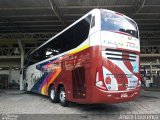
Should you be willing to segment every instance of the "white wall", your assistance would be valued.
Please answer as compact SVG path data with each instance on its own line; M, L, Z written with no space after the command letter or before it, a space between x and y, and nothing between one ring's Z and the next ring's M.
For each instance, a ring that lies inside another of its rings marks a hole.
M19 83L20 81L20 71L18 70L12 70L11 73L11 80L15 80L16 83Z
M0 74L4 74L7 75L5 74L9 75L9 71L7 70L0 70Z
M15 80L16 83L19 83L20 77L20 71L18 70L12 70L11 73L11 81L8 82L12 82L12 80ZM7 75L5 74L9 75L9 70L0 70L0 74L4 74Z

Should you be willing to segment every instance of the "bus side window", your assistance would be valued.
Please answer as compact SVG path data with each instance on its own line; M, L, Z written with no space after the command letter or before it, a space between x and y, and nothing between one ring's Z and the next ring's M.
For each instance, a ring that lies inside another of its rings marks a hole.
M31 54L29 57L29 65L31 65L46 59L57 55L67 51L75 48L85 41L88 37L89 32L90 28L91 20L91 15L89 15L74 25L52 40L50 41L39 49ZM94 22L93 25L95 24ZM93 19L95 19L94 17Z
M88 37L89 32L90 28L91 19L91 15L88 15L87 17L82 20L74 26L74 32L73 30L74 33L73 40L72 40L74 45L73 48L77 47L79 45L85 41Z
M33 53L28 57L29 63L29 65L31 65L41 61L45 59L44 56L42 49L38 49L40 50L36 51Z
M91 28L95 26L95 16L92 17Z
M24 66L28 66L27 67L35 63L33 62L32 58L33 60L33 54L32 54L28 56L27 57L27 58L24 64L26 65Z
M90 27L91 19L91 15L88 15L88 16L80 21L76 24L70 28L68 29L63 33L59 36L57 37L53 40L49 42L44 46L42 47L46 48L44 49L48 48L51 50L47 52L45 49L45 54L45 58L48 58L62 53L75 48L85 41L88 37Z
M47 49L46 49L45 53L45 57L48 58L52 57L61 53L60 52L58 49L49 48Z

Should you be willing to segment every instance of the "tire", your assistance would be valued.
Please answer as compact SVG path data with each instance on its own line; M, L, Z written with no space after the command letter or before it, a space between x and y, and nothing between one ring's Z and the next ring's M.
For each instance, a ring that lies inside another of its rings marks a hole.
M61 105L65 107L67 107L69 103L66 98L66 93L64 87L61 87L60 89L59 96L59 100Z
M59 102L59 96L57 91L56 93L54 86L51 86L49 90L49 96L50 100L52 103L56 103Z

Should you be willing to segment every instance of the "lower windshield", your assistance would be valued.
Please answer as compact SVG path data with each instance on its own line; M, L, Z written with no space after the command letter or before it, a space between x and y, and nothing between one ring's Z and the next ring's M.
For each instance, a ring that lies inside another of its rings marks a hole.
M131 20L126 17L123 16L115 13L105 11L101 11L101 29L104 30L108 31L121 32L137 38L138 38L138 32L137 27L134 21Z

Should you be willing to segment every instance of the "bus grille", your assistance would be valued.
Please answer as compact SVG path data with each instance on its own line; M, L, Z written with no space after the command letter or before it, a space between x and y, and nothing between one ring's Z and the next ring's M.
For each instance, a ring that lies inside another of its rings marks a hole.
M136 61L137 55L136 53L122 50L115 50L111 49L107 49L104 51L106 56L107 56L108 59L122 61L128 61L132 62Z

